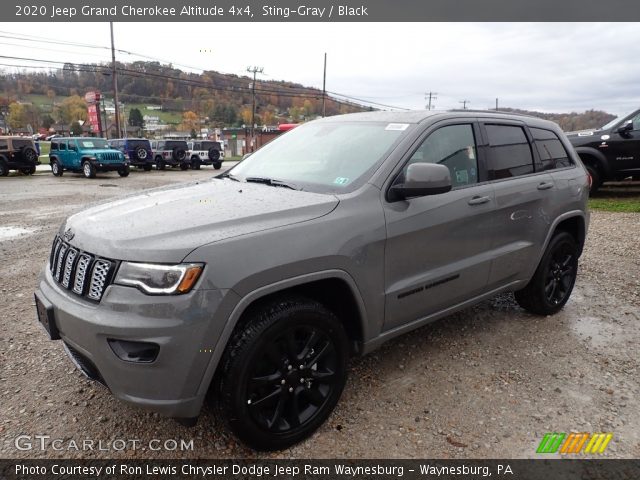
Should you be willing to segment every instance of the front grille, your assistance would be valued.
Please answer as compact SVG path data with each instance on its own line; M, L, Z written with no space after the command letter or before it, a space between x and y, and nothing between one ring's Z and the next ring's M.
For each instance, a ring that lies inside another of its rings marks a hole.
M100 160L110 160L108 161L116 160L120 160L120 155L117 153L104 153L100 155Z
M116 261L99 257L72 247L67 243L57 236L53 244L50 260L50 269L53 277L60 285L76 294L97 302L101 300L105 290L111 283L117 265Z

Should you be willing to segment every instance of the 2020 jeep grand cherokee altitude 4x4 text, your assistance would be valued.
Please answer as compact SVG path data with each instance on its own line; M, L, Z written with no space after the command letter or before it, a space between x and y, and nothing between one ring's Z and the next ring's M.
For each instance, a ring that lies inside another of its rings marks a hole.
M587 227L588 175L564 135L554 123L532 118L488 113L377 112L340 116L309 122L279 137L216 179L144 192L141 196L94 207L69 217L60 228L35 295L39 318L54 339L62 339L69 354L88 376L104 382L119 399L185 420L195 420L208 390L214 388L233 432L256 449L281 449L308 436L327 418L339 399L346 380L348 355L368 353L386 340L501 292L513 290L521 306L542 316L555 313L567 302L573 287ZM225 202L212 216L211 202ZM131 205L135 205L136 222L130 223Z
M626 116L618 117L599 129L567 133L568 138L574 147L591 176L591 193L595 193L605 181L621 180L631 177L635 180L640 180L640 109Z

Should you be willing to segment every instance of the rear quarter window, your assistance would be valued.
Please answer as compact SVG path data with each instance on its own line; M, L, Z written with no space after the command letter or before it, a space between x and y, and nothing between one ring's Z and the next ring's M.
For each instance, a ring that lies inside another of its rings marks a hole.
M6 140L0 140L0 150L7 150L8 148L8 141Z
M485 129L489 140L488 171L490 179L500 179L526 175L534 172L533 158L532 151L523 127L516 125L485 124Z
M546 129L530 128L530 131L534 139L534 143L539 155L540 161L536 166L537 171L553 170L553 169L569 167L574 164L564 146L555 132Z

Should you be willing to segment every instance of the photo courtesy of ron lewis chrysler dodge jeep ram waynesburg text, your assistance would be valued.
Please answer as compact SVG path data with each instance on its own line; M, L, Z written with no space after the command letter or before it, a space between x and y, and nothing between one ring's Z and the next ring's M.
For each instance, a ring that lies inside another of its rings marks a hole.
M118 399L194 424L208 392L213 389L233 433L255 449L282 449L309 436L325 421L339 400L346 381L348 356L367 354L387 340L504 291L514 291L519 305L536 314L550 315L562 309L572 292L588 226L588 174L563 133L554 123L529 117L483 112L373 112L331 117L309 122L277 138L217 178L158 189L88 209L69 217L61 226L35 293L38 316L52 339L61 339L68 354L87 376L105 384ZM211 209L216 202L224 202L225 208Z

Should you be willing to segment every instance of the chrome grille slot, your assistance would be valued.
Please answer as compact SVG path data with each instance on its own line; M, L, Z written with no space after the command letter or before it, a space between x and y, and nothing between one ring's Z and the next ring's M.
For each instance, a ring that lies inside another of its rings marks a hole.
M73 287L73 292L77 294L82 295L84 291L87 277L87 273L89 269L91 262L91 256L87 254L81 254L78 261L76 269L75 277Z
M56 240L54 243L53 249L51 257L50 266L51 271L55 276L55 267L57 263L58 255L62 242L60 238L56 236Z
M76 259L78 252L75 248L70 248L68 252L67 257L65 262L64 271L62 277L62 284L65 288L69 288L72 276L75 259Z
M52 246L50 257L50 268L53 279L63 287L70 290L75 294L82 296L93 301L100 301L106 289L111 283L117 262L113 260L102 258L96 258L91 254L71 246L57 235Z
M56 281L60 282L63 268L63 264L66 252L68 248L67 244L63 242L58 252L54 274Z
M100 300L107 282L108 276L111 266L111 262L99 258L94 264L87 297L98 302Z

